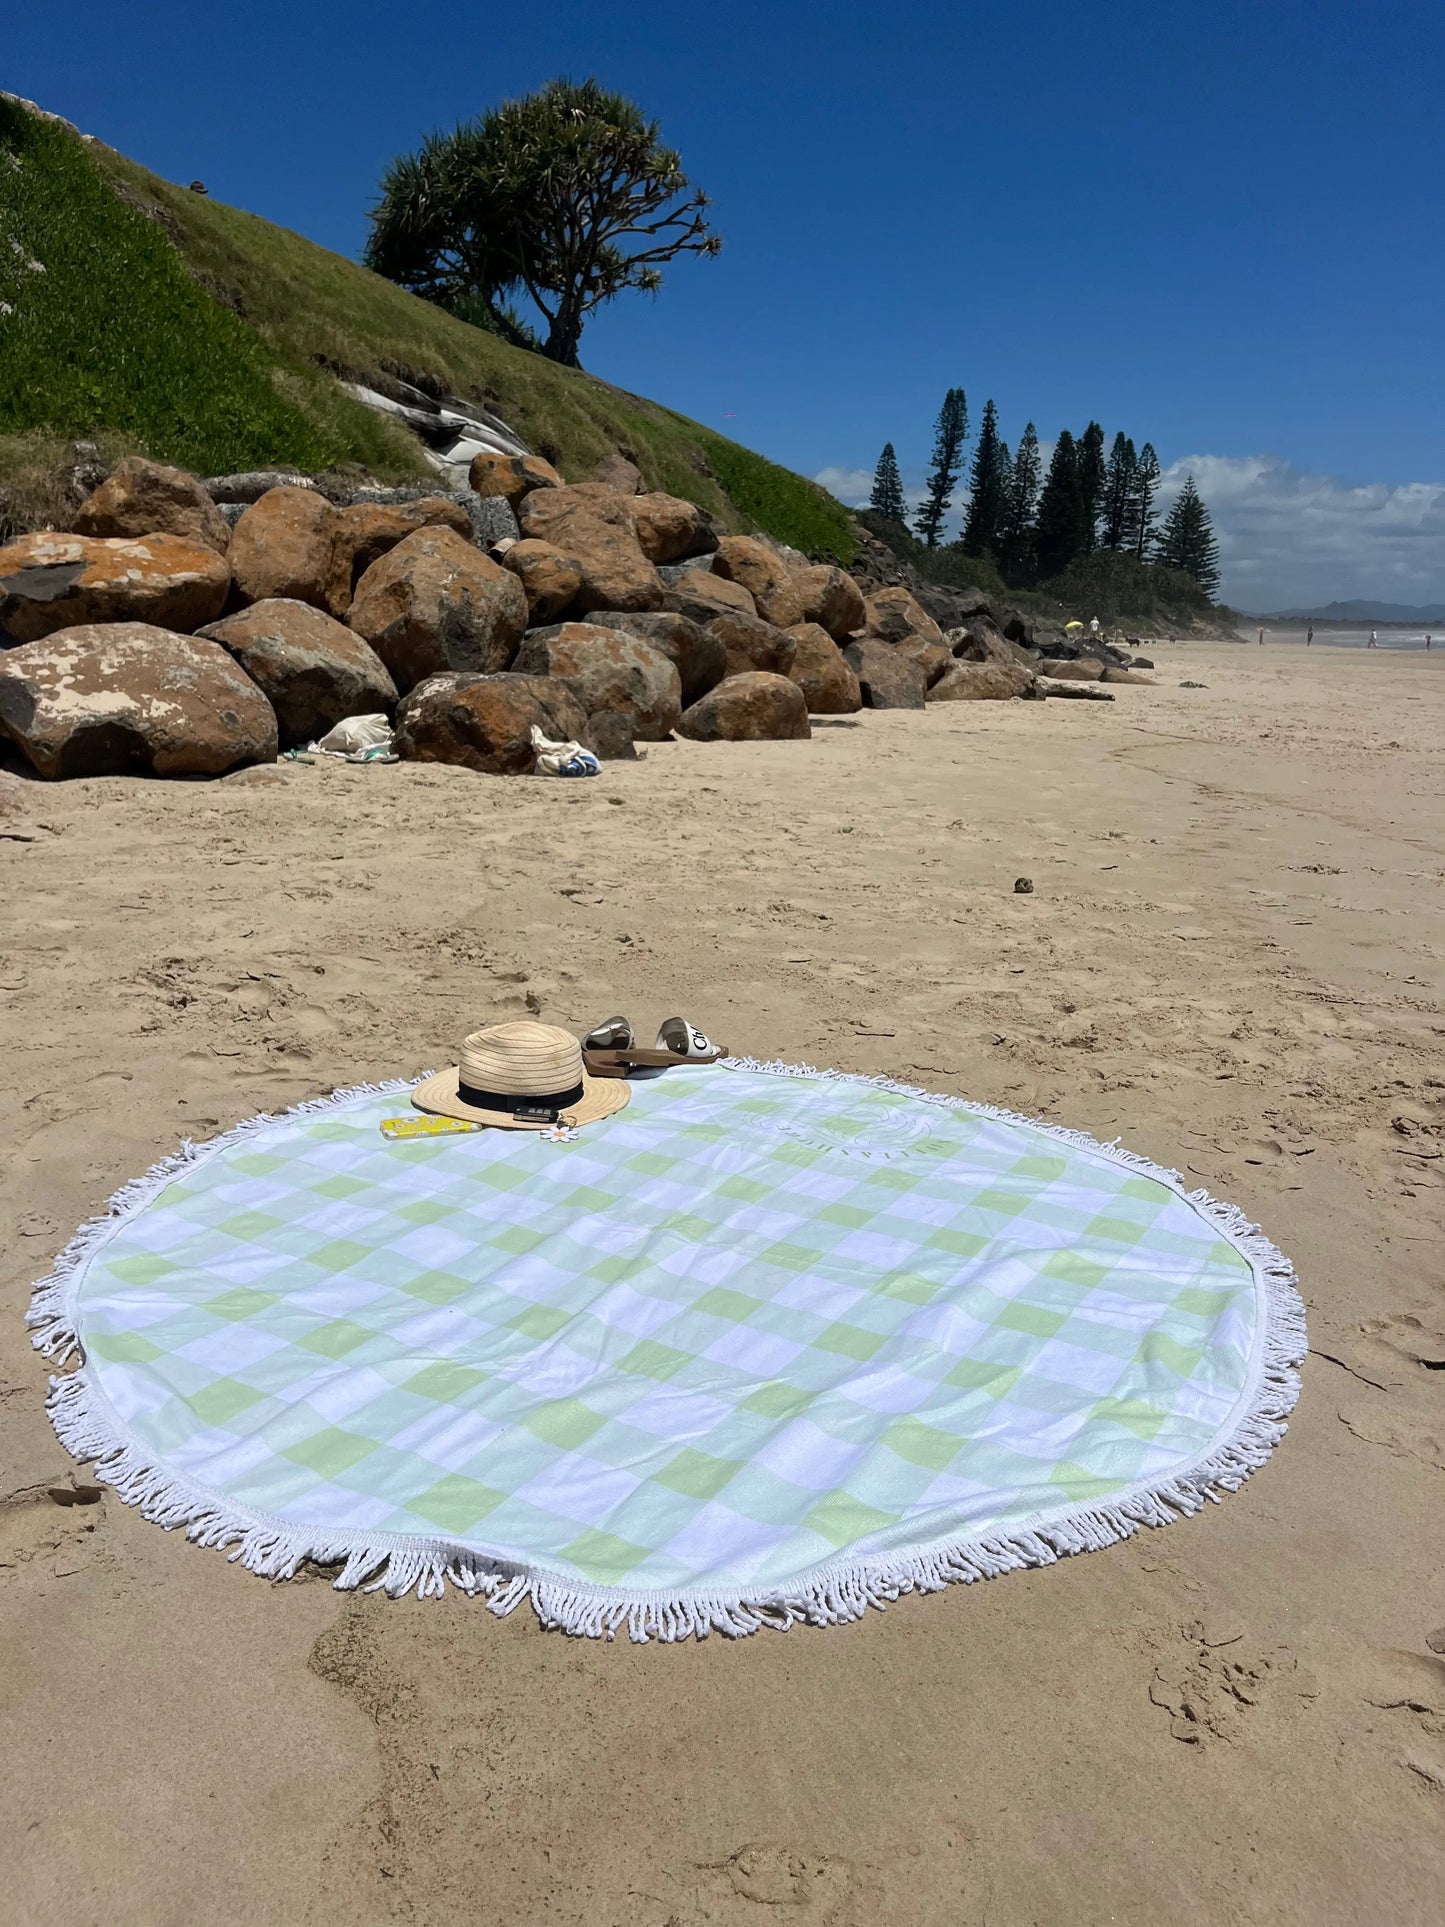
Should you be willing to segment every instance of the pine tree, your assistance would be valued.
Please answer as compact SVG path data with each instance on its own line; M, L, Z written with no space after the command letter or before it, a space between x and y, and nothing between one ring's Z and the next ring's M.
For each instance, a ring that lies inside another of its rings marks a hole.
M927 483L927 493L915 521L915 528L929 548L936 547L961 467L963 446L969 433L965 393L962 388L951 388L947 392L936 423L932 468Z
M906 521L906 505L894 445L890 442L885 444L876 466L869 506L873 511L891 521L902 523Z
M964 554L976 556L997 551L1008 510L1010 475L1006 450L997 432L997 415L994 401L986 403L972 465L970 501L962 537Z
M1101 425L1095 421L1090 421L1079 443L1079 477L1082 515L1081 530L1082 553L1091 553L1096 546L1098 525L1105 487L1104 434Z
M1083 510L1079 471L1079 449L1070 431L1063 429L1058 439L1039 503L1037 522L1037 558L1040 575L1046 579L1060 574L1081 550Z
M1126 543L1140 560L1146 557L1153 540L1155 523L1157 519L1154 502L1161 471L1157 456L1151 444L1146 442L1139 452L1134 472L1126 524Z
M1104 547L1116 551L1124 546L1138 458L1132 441L1121 432L1116 434L1106 468L1101 513L1101 540Z
M1028 422L1012 464L1006 519L1000 541L1000 565L1010 583L1028 579L1032 572L1034 540L1033 524L1037 506L1041 468L1038 441L1034 423Z
M1188 573L1212 599L1217 592L1220 576L1218 545L1205 504L1199 496L1193 475L1189 474L1157 538L1156 559L1160 564Z

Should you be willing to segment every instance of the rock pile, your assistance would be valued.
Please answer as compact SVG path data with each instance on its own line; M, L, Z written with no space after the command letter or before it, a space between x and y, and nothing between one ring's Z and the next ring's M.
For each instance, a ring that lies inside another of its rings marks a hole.
M761 538L719 533L692 501L642 489L636 467L622 459L575 485L536 455L481 448L471 462L467 489L444 493L368 488L340 496L325 476L237 475L205 480L133 457L98 482L66 531L27 535L0 550L0 727L45 777L137 771L207 776L309 741L351 714L392 715L399 755L510 775L532 769L531 727L617 757L676 733L699 741L801 740L812 715L1046 694L1041 677L1120 680L1115 654L1099 645L1086 661L1064 637L1037 637L1014 611L992 611L981 597L950 592L946 630L904 582L867 582Z

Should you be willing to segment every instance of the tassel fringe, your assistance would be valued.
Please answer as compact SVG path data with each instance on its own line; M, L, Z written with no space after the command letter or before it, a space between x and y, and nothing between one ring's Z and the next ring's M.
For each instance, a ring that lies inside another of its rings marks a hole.
M334 1587L439 1599L449 1583L503 1618L527 1600L544 1626L578 1636L612 1639L624 1630L633 1642L748 1635L762 1628L843 1624L912 1592L931 1592L1109 1547L1147 1527L1164 1526L1239 1488L1281 1440L1300 1390L1299 1368L1307 1352L1305 1313L1290 1262L1240 1209L1185 1185L1179 1173L1081 1132L885 1079L733 1057L722 1068L860 1084L1040 1132L1079 1151L1161 1183L1184 1199L1246 1258L1258 1285L1264 1328L1240 1411L1205 1456L1161 1480L1136 1486L1109 1504L1075 1506L999 1533L965 1534L924 1549L835 1559L792 1588L765 1594L626 1592L569 1580L440 1541L358 1530L320 1531L256 1513L171 1471L132 1435L83 1361L67 1376L52 1376L47 1406L63 1446L146 1518L205 1547L227 1549L229 1558L264 1579L289 1580L304 1563L336 1568ZM355 1086L276 1115L260 1114L201 1146L190 1141L114 1194L103 1215L81 1227L35 1290L27 1317L34 1347L59 1367L81 1351L77 1303L80 1280L89 1256L181 1173L290 1118L343 1107L367 1097L406 1093L418 1079Z

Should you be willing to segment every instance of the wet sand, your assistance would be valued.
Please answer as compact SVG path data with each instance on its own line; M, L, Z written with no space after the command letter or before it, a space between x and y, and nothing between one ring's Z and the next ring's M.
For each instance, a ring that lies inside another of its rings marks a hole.
M1116 703L973 704L820 723L808 745L665 745L587 785L495 780L432 767L297 766L209 784L0 782L0 1629L2 1920L122 1924L546 1922L648 1927L1230 1923L1429 1921L1445 1879L1445 1658L1441 1501L1445 1494L1445 655L1198 644L1159 645L1156 686L1119 689ZM1245 1208L1296 1261L1313 1352L1290 1433L1270 1463L1223 1505L1098 1554L897 1605L851 1626L662 1648L575 1642L473 1604L337 1595L321 1575L271 1587L115 1502L58 1503L89 1478L55 1442L21 1321L30 1283L113 1189L177 1145L330 1088L442 1063L466 1029L526 1009L579 1028L617 1009L644 1025L681 1010L738 1051L903 1078L1115 1136Z

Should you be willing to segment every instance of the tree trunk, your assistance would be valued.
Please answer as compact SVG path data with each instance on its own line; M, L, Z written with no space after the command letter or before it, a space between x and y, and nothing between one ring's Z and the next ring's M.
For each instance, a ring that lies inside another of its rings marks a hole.
M565 366L580 367L579 348L582 325L582 316L571 303L564 299L551 326L543 351L547 357Z

